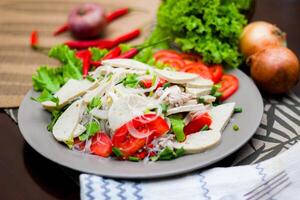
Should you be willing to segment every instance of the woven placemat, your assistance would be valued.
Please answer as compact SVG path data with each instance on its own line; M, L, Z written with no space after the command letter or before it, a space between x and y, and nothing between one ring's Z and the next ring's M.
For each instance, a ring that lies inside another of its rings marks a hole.
M71 39L70 33L66 33L56 37L52 36L52 32L59 26L66 22L69 10L74 6L85 1L75 0L64 0L63 2L56 0L1 0L0 5L0 36L1 40L0 45L0 108L18 107L27 91L31 88L31 76L36 70L38 66L46 64L51 65L57 64L54 60L49 58L45 55L32 50L29 45L29 39L31 31L36 30L39 32L41 46L50 47L59 44ZM137 39L132 41L134 45L142 42L145 36L149 33L152 26L159 0L141 0L137 1L133 0L112 0L108 1L102 0L91 0L88 2L96 2L104 6L107 12L128 6L132 10L129 14L109 24L104 34L105 38L113 38L117 36L130 31L136 28L142 28L142 36Z

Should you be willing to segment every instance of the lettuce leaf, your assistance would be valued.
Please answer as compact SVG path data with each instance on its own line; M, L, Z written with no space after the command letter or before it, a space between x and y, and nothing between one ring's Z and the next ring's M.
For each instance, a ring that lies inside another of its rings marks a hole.
M81 60L76 57L76 50L71 50L68 46L64 45L58 45L50 50L49 56L56 59L60 61L62 65L57 67L53 67L43 66L39 67L35 75L32 76L33 86L36 91L42 91L45 89L52 93L54 93L64 84L70 79L82 79L82 64Z
M234 68L238 67L243 61L243 57L238 48L239 38L244 26L248 23L244 15L240 13L240 9L246 9L250 6L251 0L244 0L240 1L236 0L164 0L161 4L157 13L157 24L149 39L147 40L155 42L163 39L166 35L170 36L177 46L182 50L188 52L195 52L201 54L204 61L208 64L222 64L229 67ZM170 49L170 44L168 46Z
M100 49L96 47L92 47L90 48L89 49L90 53L91 51L92 56L92 60L95 61L100 61L108 52L108 50L106 49Z

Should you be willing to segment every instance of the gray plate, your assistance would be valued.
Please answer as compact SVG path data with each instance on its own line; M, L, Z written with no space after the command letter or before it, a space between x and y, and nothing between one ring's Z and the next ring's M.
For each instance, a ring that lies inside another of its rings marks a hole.
M50 132L45 128L50 121L50 114L42 108L40 104L31 100L30 97L35 97L39 94L31 90L27 93L20 107L18 116L19 122L19 127L24 138L34 149L45 157L59 164L79 171L101 175L109 177L124 178L151 178L164 177L184 173L204 167L216 162L229 155L238 149L250 139L258 127L263 113L263 103L262 98L258 90L252 81L244 73L239 70L235 70L230 73L237 75L240 82L240 87L237 93L232 96L229 100L237 103L237 106L243 107L243 113L234 115L234 121L227 126L223 134L221 143L217 146L203 153L184 156L175 160L169 161L161 161L146 164L142 162L117 161L112 159L107 159L70 150L64 145L56 141ZM232 127L232 123L237 124L241 129L237 132L233 131Z

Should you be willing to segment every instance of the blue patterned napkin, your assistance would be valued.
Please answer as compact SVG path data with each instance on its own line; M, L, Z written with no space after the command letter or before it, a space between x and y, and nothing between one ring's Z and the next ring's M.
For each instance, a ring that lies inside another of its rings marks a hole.
M284 170L289 178L292 184L282 190L276 195L274 199L299 199L300 177L300 144L298 143L287 151L273 158L254 165L248 165L236 167L220 168L216 168L201 172L192 173L184 176L173 178L158 180L140 181L127 181L105 178L93 175L84 174L80 174L81 200L92 200L97 199L102 200L143 200L176 200L189 199L210 200L214 199L229 200L234 200L247 199L245 194L258 184L263 182Z

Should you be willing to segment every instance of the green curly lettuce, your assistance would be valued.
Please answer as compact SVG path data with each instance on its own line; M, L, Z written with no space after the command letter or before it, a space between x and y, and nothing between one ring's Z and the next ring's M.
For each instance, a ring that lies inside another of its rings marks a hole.
M196 52L202 55L205 62L209 64L213 63L220 64L233 68L237 67L243 62L243 57L239 51L238 47L239 37L243 28L248 23L244 15L239 12L250 7L251 0L244 0L240 1L234 0L164 0L160 6L157 15L157 25L148 40L152 42L158 41L167 35L172 37L173 41L185 52Z

